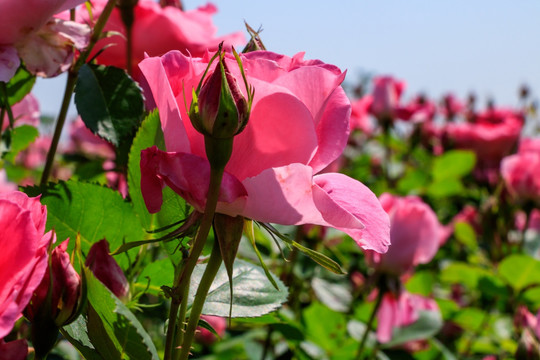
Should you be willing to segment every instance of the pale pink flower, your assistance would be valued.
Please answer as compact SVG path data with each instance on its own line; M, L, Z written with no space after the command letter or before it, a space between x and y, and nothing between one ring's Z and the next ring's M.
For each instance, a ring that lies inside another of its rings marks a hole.
M398 113L400 108L400 99L406 85L404 81L398 80L390 76L381 76L373 78L374 87L372 93L372 102L370 108L370 112L378 119L388 118L393 119L399 117Z
M384 193L379 198L384 209L389 214L391 227L390 234L391 245L385 255L370 251L366 251L366 261L378 271L399 276L411 271L416 265L427 263L433 258L439 248L444 229L432 209L419 198L415 196L400 197Z
M0 81L9 81L14 74L20 64L19 57L21 57L30 71L41 76L53 76L63 71L71 60L73 47L82 48L86 46L90 31L88 27L84 27L72 22L66 22L53 19L53 15L73 7L85 1L81 0L5 0L0 3Z
M292 58L265 51L257 51L241 55L248 82L255 88L255 97L248 125L234 140L232 155L225 169L217 211L232 216L239 215L263 222L297 225L308 223L334 227L347 233L363 248L384 252L389 244L389 219L374 194L360 182L341 174L333 173L318 174L341 154L348 140L349 130L350 102L340 85L345 75L336 67L317 60L304 60L301 53ZM141 155L141 187L146 204L151 213L161 209L163 185L168 185L199 211L203 212L209 181L210 167L205 154L204 137L193 128L184 106L191 103L192 88L196 88L211 56L207 54L202 58L190 58L177 51L158 57L145 59L140 66L156 101L160 114L167 152L160 151L155 147L144 150ZM241 85L241 91L246 94L236 61L227 54L228 67Z
M0 193L0 245L2 249L0 253L0 340L9 334L15 322L21 315L23 310L29 302L33 293L40 283L46 272L48 255L47 250L52 238L52 232L45 234L45 226L47 213L45 206L41 205L38 198L30 198L24 193L17 191Z
M540 152L527 151L508 156L503 159L501 163L501 173L506 185L506 187L512 196L521 202L530 201L540 202Z

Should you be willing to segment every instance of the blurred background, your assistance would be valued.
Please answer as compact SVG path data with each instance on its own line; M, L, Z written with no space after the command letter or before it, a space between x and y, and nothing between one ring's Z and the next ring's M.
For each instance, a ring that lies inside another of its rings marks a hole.
M501 0L456 0L450 1L392 0L374 1L342 0L335 2L317 0L307 1L237 1L213 0L219 11L214 17L219 36L244 29L244 20L255 29L262 28L261 37L267 49L290 56L303 51L307 59L319 59L348 70L346 85L355 85L365 76L387 74L406 81L405 101L420 92L436 100L449 91L463 99L471 92L475 93L481 106L491 99L500 106L518 106L518 88L526 83L536 99L540 90L540 29L537 22L540 12L540 1L524 0L513 2ZM39 98L43 115L55 115L59 109L65 81L64 76L52 79L39 79L34 92ZM201 0L184 0L184 8L188 10L208 3ZM71 113L76 113L72 106Z

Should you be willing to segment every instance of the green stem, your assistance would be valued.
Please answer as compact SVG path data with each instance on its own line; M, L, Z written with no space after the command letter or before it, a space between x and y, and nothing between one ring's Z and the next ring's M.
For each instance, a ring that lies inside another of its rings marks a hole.
M212 225L214 215L218 200L222 177L223 177L224 168L216 169L211 167L210 181L205 209L200 226L192 246L190 254L186 261L185 266L183 270L174 282L173 293L169 315L169 321L166 338L165 351L164 360L171 360L173 352L174 339L182 336L175 336L178 311L181 303L186 301L189 290L189 286L192 273L202 252ZM185 320L185 311L178 320L182 327Z
M10 127L13 128L14 124L14 118L11 107L9 103L9 98L7 88L7 86L5 82L0 82L0 89L3 100L2 109L0 116L0 136L1 134L3 125L3 121L6 113L7 113Z
M383 297L385 292L379 289L374 307L367 322L366 329L363 335L358 348L356 355L354 359L359 360L361 359L364 351L368 336L371 331L373 327L375 317L378 310L382 302Z
M105 25L116 4L116 0L109 0L103 10L95 25L87 48L81 54L69 72L63 99L59 115L57 121L51 145L48 152L45 167L41 177L40 186L43 187L47 182L51 172L54 159L64 124L66 119L70 101L77 81L79 69L84 65L87 59L96 43L100 38Z
M219 270L222 260L219 244L216 238L212 251L212 252L204 273L199 284L197 291L191 310L189 320L180 351L180 360L187 360L189 356L194 337L207 295L214 279Z

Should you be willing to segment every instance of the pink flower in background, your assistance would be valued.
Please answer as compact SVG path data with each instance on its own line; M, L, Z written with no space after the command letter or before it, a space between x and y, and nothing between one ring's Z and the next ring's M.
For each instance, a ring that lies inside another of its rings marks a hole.
M80 117L79 117L70 124L69 132L70 134L70 141L65 152L70 153L82 153L87 156L92 157L99 157L105 159L115 159L115 153L114 148L111 143L110 143L96 135L89 129L86 126Z
M129 284L122 270L118 264L110 254L108 241L104 239L92 245L86 258L85 265L91 270L95 277L99 280L113 293L119 298L125 298L129 293Z
M531 152L540 153L540 138L522 138L519 145L518 152L520 153L527 152Z
M36 97L30 93L26 96L19 102L12 106L12 111L16 126L25 124L30 125L37 127L40 121L40 110L38 101ZM9 120L7 114L4 116L2 130L6 129L9 124Z
M404 81L400 81L390 76L382 76L373 78L374 87L372 93L373 100L370 107L370 111L376 118L381 119L386 118L395 119L398 115L400 107L399 102L406 85Z
M201 319L207 321L214 329L219 336L219 337L223 337L225 334L227 324L227 320L223 317L207 315L201 315ZM217 340L215 335L207 329L201 328L199 326L199 332L196 333L196 339L201 343L208 346L215 342Z
M9 192L17 190L17 184L13 183L8 180L7 175L5 169L0 169L0 193Z
M292 58L265 51L258 51L241 55L248 83L255 88L255 96L248 125L243 132L235 137L232 155L225 169L217 211L232 216L241 215L258 221L294 225L310 223L333 227L348 233L362 248L385 252L389 242L389 219L374 194L361 183L342 174L332 173L317 174L337 158L342 152L348 140L350 103L340 85L345 75L336 67L317 60L304 60L301 53ZM144 150L141 155L141 186L146 205L151 212L160 211L162 200L162 187L166 184L182 196L199 211L203 211L208 187L210 167L206 158L203 136L193 128L184 106L191 103L191 89L197 86L211 56L207 54L202 58L190 58L177 51L168 53L162 57L145 59L140 65L156 101L160 114L167 152L160 151L155 147ZM237 79L241 79L237 64L232 56L225 56L228 67ZM246 94L242 81L238 81L244 94Z
M29 302L35 289L37 288L46 272L48 255L47 250L52 238L52 232L44 234L47 213L45 207L40 204L39 198L30 198L24 193L17 191L0 193L0 245L2 249L0 253L0 340L9 334L15 322L21 315L23 310Z
M26 339L21 339L8 342L4 342L1 338L0 340L0 360L26 360L28 353L28 344Z
M500 162L504 156L509 155L513 151L517 144L524 121L523 117L512 115L507 117L497 118L499 122L495 122L494 118L483 115L477 123L450 123L445 126L445 135L447 142L449 142L456 148L470 150L476 154L477 158L477 162L475 175L481 180L496 181L499 171Z
M132 31L133 46L132 53L132 62L134 78L139 79L139 70L136 65L144 59L145 53L151 56L160 56L171 50L179 50L186 55L190 54L195 57L203 56L207 49L216 50L220 42L224 41L227 46L236 45L245 43L245 38L242 33L238 32L223 36L216 37L217 30L212 21L212 16L217 12L217 8L211 3L193 10L184 11L174 6L161 7L158 3L152 0L139 0L134 9L134 21ZM113 36L98 42L96 51L110 44L114 44L99 55L97 62L126 69L126 32L119 10L115 8L108 21L104 31L116 31L124 36ZM94 6L93 15L96 20L107 2L106 0L96 0L91 2ZM85 23L89 22L87 10L82 6L78 11L78 21Z
M385 193L380 196L380 201L385 211L389 214L391 227L390 234L391 245L385 254L380 254L370 251L366 251L366 261L378 271L399 276L411 271L416 265L427 263L433 258L439 248L441 238L443 234L443 228L432 209L419 198L414 196L400 197Z
M372 134L374 130L374 126L369 115L369 109L373 101L372 95L368 95L356 100L351 103L351 115L350 124L351 130L360 130L368 136Z
M26 68L33 73L42 76L53 76L65 71L73 56L73 47L84 48L87 44L90 32L88 27L72 22L53 19L53 15L73 7L85 1L81 0L29 0L25 1L13 0L5 0L0 3L0 81L10 81L20 64L19 56L24 60Z
M379 342L384 343L388 342L392 340L392 333L394 328L398 328L405 327L412 324L419 319L419 311L431 311L440 312L437 303L432 299L402 291L399 295L395 295L389 292L384 294L381 304L377 313L378 324L377 329L377 338Z
M461 113L465 110L465 105L453 94L446 94L443 98L441 104L441 113L445 116L447 120L451 120L457 115Z
M519 201L531 201L540 202L540 152L527 151L515 154L504 158L501 163L501 173L507 188L511 195Z
M436 112L436 108L435 104L424 96L420 95L415 97L407 104L400 108L399 113L401 119L409 121L415 123L431 123L435 116Z

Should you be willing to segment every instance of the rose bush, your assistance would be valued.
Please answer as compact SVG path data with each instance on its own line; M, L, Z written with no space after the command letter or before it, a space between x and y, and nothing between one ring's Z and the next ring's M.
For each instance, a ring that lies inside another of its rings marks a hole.
M241 215L258 221L292 225L310 223L333 227L348 233L362 248L385 252L389 243L389 219L374 194L360 182L341 174L333 173L317 174L341 154L347 142L349 131L350 103L340 85L345 75L337 67L315 60L304 60L301 53L291 58L264 50L241 55L248 83L256 90L249 122L244 131L235 137L232 155L225 169L217 211L232 216ZM190 58L175 50L163 56L145 59L140 66L159 109L167 153L154 147L144 150L141 155L142 192L149 211L158 212L162 202L162 187L166 184L182 196L199 211L203 211L208 187L210 167L205 154L204 137L194 129L187 114L192 98L191 89L196 89L212 55L208 54L201 58ZM230 54L225 60L236 79L241 79L235 59ZM244 82L238 81L245 95Z
M48 255L47 250L52 238L52 232L44 233L47 213L45 207L40 204L39 198L30 198L22 192L14 191L0 194L0 245L3 249L0 253L0 339L5 337L11 330L16 320L20 317L23 310L30 300L34 291L40 283L46 271Z

